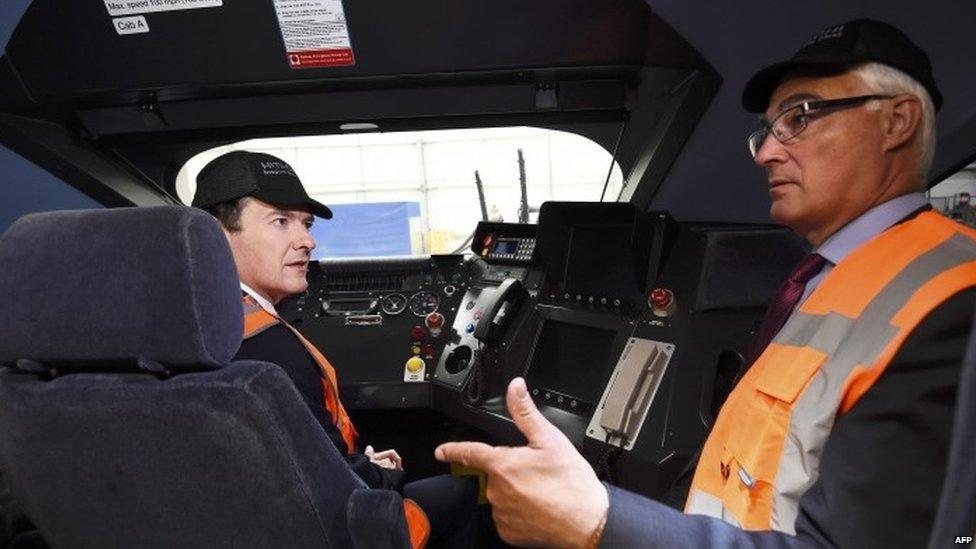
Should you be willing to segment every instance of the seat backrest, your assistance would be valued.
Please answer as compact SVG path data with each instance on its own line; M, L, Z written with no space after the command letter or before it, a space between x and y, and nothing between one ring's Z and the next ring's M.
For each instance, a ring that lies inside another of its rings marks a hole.
M0 320L0 361L20 361L0 375L0 469L28 516L52 545L71 547L344 547L352 544L346 525L346 506L351 493L363 486L319 427L287 377L277 366L254 362L229 362L240 345L243 322L237 275L227 241L213 217L191 208L166 207L31 214L13 224L0 240L0 290L4 308Z
M966 355L963 363L957 396L952 438L944 483L935 522L928 546L932 549L946 547L950 545L976 547L976 471L976 321L974 321Z

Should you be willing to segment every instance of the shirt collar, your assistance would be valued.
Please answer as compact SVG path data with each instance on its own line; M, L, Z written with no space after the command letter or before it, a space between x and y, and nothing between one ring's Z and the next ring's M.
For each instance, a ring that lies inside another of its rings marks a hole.
M265 311L277 317L278 315L273 304L242 282L240 282L241 289L256 301L261 307Z
M841 261L855 249L906 217L913 212L923 207L928 203L924 193L918 192L900 196L874 207L846 225L823 242L816 252L823 256L831 263L835 265Z

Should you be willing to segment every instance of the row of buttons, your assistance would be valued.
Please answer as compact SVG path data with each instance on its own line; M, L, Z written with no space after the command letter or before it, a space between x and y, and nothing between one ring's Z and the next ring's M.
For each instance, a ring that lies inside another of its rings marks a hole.
M581 294L575 294L575 300L578 302L583 302L585 301L591 304L598 302L602 305L607 305L611 303L615 306L620 306L622 301L618 298L612 298L602 297L598 299L593 296L584 296ZM565 293L563 297L566 300L572 300L574 297L571 293ZM555 296L551 296L549 297L555 298Z
M529 261L532 256L531 252L529 253L501 254L490 254L489 257L493 259L512 259L520 261Z
M568 399L562 395L555 394L545 391L544 394L544 398L547 400L552 400L555 398L556 403L563 404ZM575 408L578 406L578 402L574 399L569 400L569 405L571 408ZM539 396L540 392L539 389L533 389L532 392L533 396Z
M444 284L449 280L442 274L439 273L435 276L427 273L424 277L424 284L429 285L436 283L439 284ZM462 274L455 272L450 275L450 281L456 283L460 282L462 279Z

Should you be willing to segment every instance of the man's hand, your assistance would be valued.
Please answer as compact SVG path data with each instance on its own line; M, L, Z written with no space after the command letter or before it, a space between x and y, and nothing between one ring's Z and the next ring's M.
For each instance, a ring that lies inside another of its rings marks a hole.
M381 467L390 469L403 470L402 459L394 449L385 450L380 452L375 452L371 445L367 445L363 453L369 458L371 462Z
M507 407L516 425L529 442L525 447L495 447L475 442L446 443L435 449L435 457L441 461L455 462L484 470L488 476L487 497L492 506L496 526L502 539L513 545L559 547L582 547L603 519L609 507L608 495L589 464L576 450L570 441L539 412L528 393L523 378L514 378L507 389Z

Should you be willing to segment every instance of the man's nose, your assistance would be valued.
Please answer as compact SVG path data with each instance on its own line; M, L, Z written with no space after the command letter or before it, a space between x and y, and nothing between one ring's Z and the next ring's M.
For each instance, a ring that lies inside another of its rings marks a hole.
M313 250L316 246L316 242L314 237L308 228L302 227L301 232L296 240L296 249L304 249Z
M767 134L757 150L753 161L760 166L766 166L777 161L782 161L786 153L784 145L770 133Z

